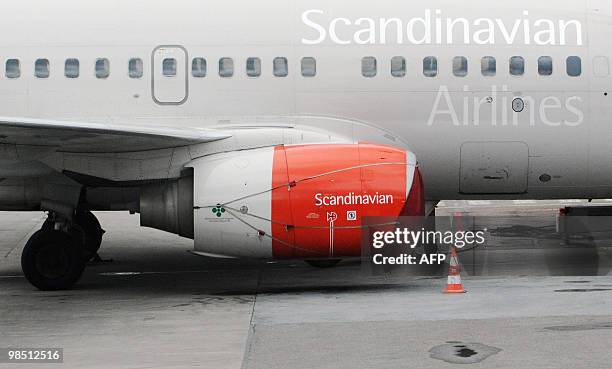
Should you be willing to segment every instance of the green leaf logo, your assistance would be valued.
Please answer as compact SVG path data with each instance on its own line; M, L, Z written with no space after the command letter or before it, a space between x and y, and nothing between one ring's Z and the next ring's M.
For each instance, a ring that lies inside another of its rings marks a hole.
M224 207L220 204L216 204L218 205L212 209L212 211L217 217L221 217L223 213L227 212L226 211Z

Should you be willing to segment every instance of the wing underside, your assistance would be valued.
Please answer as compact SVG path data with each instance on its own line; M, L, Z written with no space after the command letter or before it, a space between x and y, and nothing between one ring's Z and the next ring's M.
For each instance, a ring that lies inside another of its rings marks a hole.
M163 149L221 140L232 136L223 131L193 127L138 126L132 125L95 123L61 121L21 118L6 118L0 117L0 145L19 145L54 148L58 151L79 153L77 152L99 153L128 152Z

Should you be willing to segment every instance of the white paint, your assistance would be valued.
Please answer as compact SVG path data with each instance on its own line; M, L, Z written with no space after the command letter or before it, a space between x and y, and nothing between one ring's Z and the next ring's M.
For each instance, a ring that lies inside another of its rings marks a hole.
M195 236L195 251L204 255L211 254L222 257L272 258L271 220L272 216L271 194L274 148L267 148L220 154L195 160L188 165L194 168L194 204L197 208L194 212ZM220 203L226 212L221 213L212 212ZM238 210L245 205L249 212L245 215ZM260 235L257 231L263 231L266 235Z
M491 201L483 200L468 200L467 203L470 206L488 206L492 204Z
M392 195L384 194L377 192L373 194L357 194L352 192L345 195L328 195L320 193L315 194L314 200L316 206L356 205L384 205L393 204L394 200Z
M426 125L443 124L449 122L456 127L473 125L478 126L485 123L491 126L517 126L521 124L531 127L538 125L553 127L558 127L562 126L575 127L584 123L585 115L584 110L585 108L583 98L579 96L570 96L563 99L556 95L550 95L537 98L524 93L519 96L511 96L506 93L509 89L507 85L500 86L492 85L488 98L466 95L462 99L462 104L453 103L453 95L457 94L449 90L448 86L440 85ZM515 98L520 98L527 103L523 112L518 113L508 108ZM519 115L527 115L529 119L524 123L519 123ZM487 103L493 107L487 113L483 113L483 108ZM473 90L469 85L463 85L463 92L469 92ZM558 117L569 118L560 120Z
M536 204L538 203L534 200L514 200L513 203L517 205L529 205Z
M309 34L316 34L314 38L302 37L302 43L306 45L315 45L323 43L328 39L337 45L360 44L402 44L406 41L414 45L427 45L436 44L451 45L459 43L465 45L492 45L499 44L513 45L517 44L547 46L583 46L584 42L583 24L577 19L535 19L531 17L528 10L516 13L508 19L496 18L480 18L454 17L446 16L441 9L425 9L422 15L406 19L393 18L393 21L402 32L388 33L389 18L364 18L352 19L345 17L333 18L326 22L327 14L323 9L310 9L303 12L301 17L303 25L307 27ZM349 35L342 41L338 34ZM459 34L460 38L455 37Z

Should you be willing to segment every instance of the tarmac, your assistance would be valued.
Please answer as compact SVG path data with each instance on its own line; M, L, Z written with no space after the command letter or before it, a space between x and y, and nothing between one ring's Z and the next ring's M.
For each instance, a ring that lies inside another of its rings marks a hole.
M572 245L560 245L557 239L548 236L559 206L581 204L580 200L533 202L445 202L439 206L438 216L460 212L479 215L527 215L539 218L542 224L505 223L510 238L495 237L486 250L473 250L460 253L466 295L445 295L441 293L446 281L442 275L415 276L402 273L366 274L358 261L347 261L331 269L315 269L301 262L269 262L202 258L186 252L192 248L192 241L152 229L140 228L138 216L125 213L96 213L106 231L100 255L110 261L89 265L80 283L72 291L40 292L33 288L20 273L20 253L30 234L37 230L44 219L43 213L0 213L0 347L59 347L64 349L64 364L38 364L30 367L85 368L502 368L612 368L612 262L608 248L582 242ZM25 364L0 364L0 368L23 368Z

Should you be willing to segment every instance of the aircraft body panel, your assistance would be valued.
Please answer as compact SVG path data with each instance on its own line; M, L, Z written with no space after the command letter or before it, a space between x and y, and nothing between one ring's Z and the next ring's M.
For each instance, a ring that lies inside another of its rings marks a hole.
M0 77L0 111L2 116L44 120L159 128L219 130L220 137L234 127L305 127L318 131L329 129L331 140L381 142L407 148L418 156L428 199L477 198L552 198L612 196L612 146L607 143L611 134L612 96L606 95L612 79L608 58L612 58L612 50L607 39L612 6L601 0L567 2L523 0L505 3L476 0L460 3L444 0L416 3L385 0L375 4L346 1L294 1L240 2L232 6L188 0L160 3L110 0L100 7L73 0L44 1L28 0L7 4L8 21L0 25L0 33L7 35L0 44L4 64L10 59L20 60L19 78ZM94 140L86 141L98 158L104 151L118 178L138 180L139 176L114 153L138 149L128 141L112 150ZM244 145L254 147L297 142L284 137L267 142L268 134L243 141ZM79 78L66 78L63 64L70 58L80 60ZM567 57L580 57L582 74L570 77L566 71ZM511 75L508 62L517 55L525 60L524 75ZM34 74L37 58L49 60L49 78L37 78ZM424 59L431 55L437 59L437 76L426 77L423 70ZM552 76L538 74L538 59L543 56L552 57ZM316 59L316 76L301 75L303 57ZM376 76L364 77L361 65L368 56L376 60ZM495 57L496 74L485 76L481 71L483 57ZM130 79L128 65L133 58L142 60L142 77ZM192 75L193 58L206 59L206 77ZM465 57L468 62L466 76L454 75L454 58ZM255 77L246 72L248 58L259 58L262 73ZM405 58L404 76L394 76L391 72L393 57ZM95 72L99 59L108 60L110 75L99 79ZM287 58L287 76L275 76L275 58ZM165 58L177 59L175 76L163 76ZM221 59L232 59L233 75L220 76ZM47 159L55 169L66 170L63 159ZM81 145L77 150L61 150L60 157L88 150ZM90 170L89 176L109 178L105 171ZM522 99L523 109L517 114L513 109L516 98ZM21 144L8 137L0 140L2 145ZM196 143L194 151L213 143ZM372 129L359 131L364 125Z

